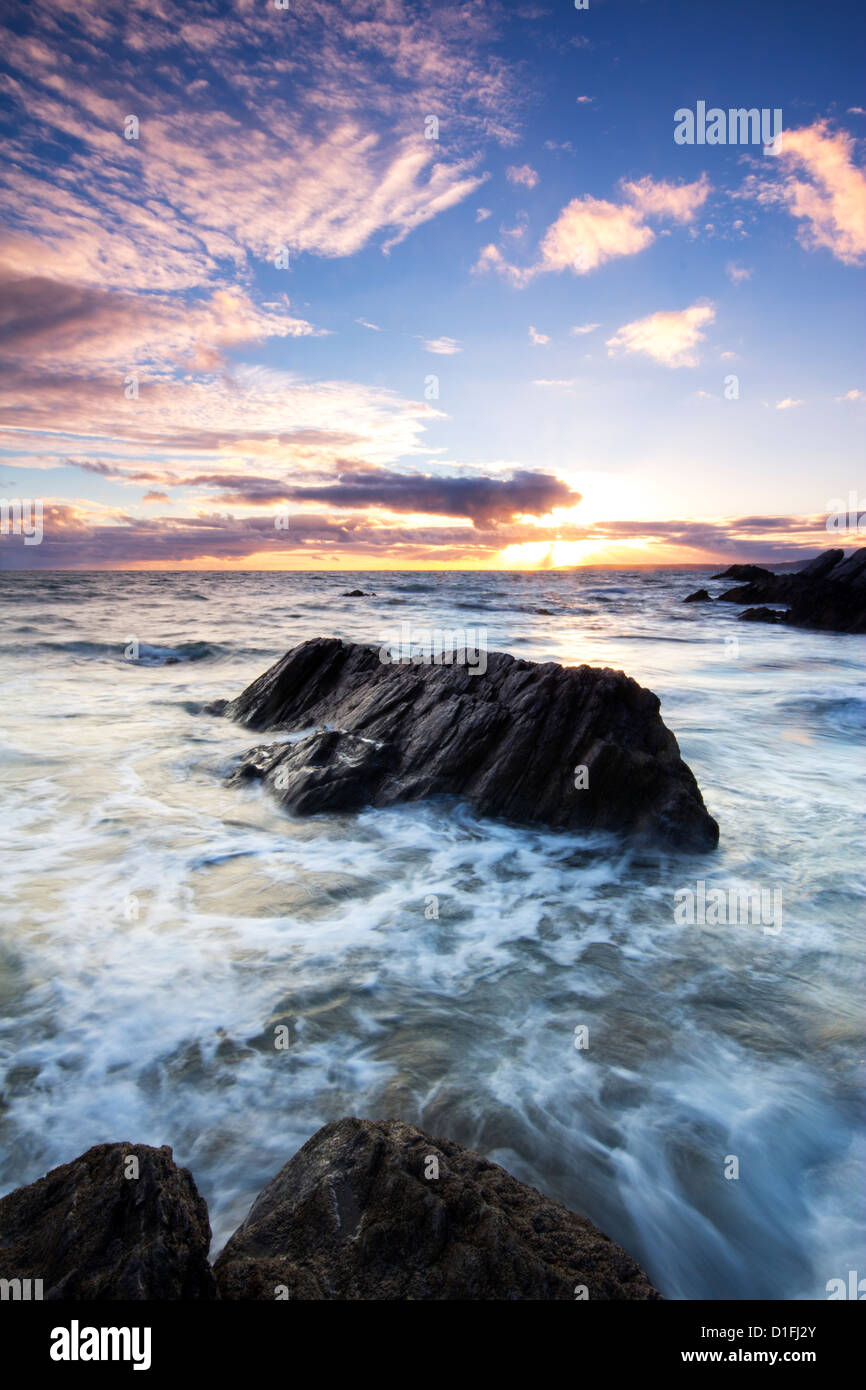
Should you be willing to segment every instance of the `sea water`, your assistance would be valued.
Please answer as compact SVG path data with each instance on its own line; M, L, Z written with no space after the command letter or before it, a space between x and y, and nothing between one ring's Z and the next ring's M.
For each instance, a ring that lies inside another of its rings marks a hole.
M323 1122L348 1114L401 1118L473 1147L593 1221L627 1248L668 1298L826 1299L828 1281L866 1270L863 1246L863 798L866 650L863 638L741 623L730 604L682 604L687 592L707 584L710 570L583 571L529 573L0 573L0 719L3 879L0 949L0 1181L4 1193L106 1140L170 1145L208 1200L217 1252L267 1181ZM631 847L612 836L549 833L476 818L465 805L432 803L303 820L289 817L260 785L228 786L225 777L260 736L201 711L206 701L235 695L293 644L319 634L379 645L403 623L434 630L486 629L489 647L529 659L614 666L653 690L722 832L716 853L685 856ZM675 921L676 893L780 893L780 931L749 920Z

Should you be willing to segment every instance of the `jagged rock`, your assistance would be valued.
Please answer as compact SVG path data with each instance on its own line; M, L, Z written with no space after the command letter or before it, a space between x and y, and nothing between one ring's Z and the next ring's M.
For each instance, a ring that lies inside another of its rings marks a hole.
M778 575L768 572L742 587L728 590L719 596L721 601L760 606L740 615L746 621L782 622L792 626L851 633L866 632L866 546L845 557L842 549L830 549L814 559L800 571ZM789 604L787 612L771 617L756 617L755 612L768 613L767 604Z
M206 1206L189 1172L174 1165L171 1148L114 1143L95 1146L73 1161L50 1171L45 1177L0 1199L0 1279L42 1279L44 1299L84 1300L214 1299L217 1295L208 1255L211 1234ZM137 1158L139 1177L125 1176L132 1168L127 1159Z
M263 1191L214 1264L222 1299L409 1300L573 1300L582 1285L591 1300L655 1300L661 1297L635 1262L592 1224L471 1151L396 1120L375 1123L349 1117L323 1126L300 1150Z
M704 587L688 595L683 601L687 603L698 602L711 601L708 592Z
M378 807L440 795L465 797L479 814L566 829L596 828L649 834L681 848L710 849L718 843L718 826L706 810L694 776L681 758L677 742L660 717L658 697L621 673L606 669L535 664L503 653L487 653L485 674L475 673L458 652L453 665L383 663L377 649L320 637L294 648L227 706L225 714L256 730L316 731L295 742L256 747L243 759L234 779L263 779L288 808L299 814Z
M359 589L355 589L355 590L343 592L342 596L347 597L352 597L375 596Z

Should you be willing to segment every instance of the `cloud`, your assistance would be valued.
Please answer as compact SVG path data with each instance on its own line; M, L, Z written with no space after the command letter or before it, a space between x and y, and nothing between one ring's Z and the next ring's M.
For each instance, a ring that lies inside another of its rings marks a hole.
M484 207L479 207L476 211L475 222L479 223L489 218L492 214L491 209Z
M543 388L566 389L572 389L576 383L576 379L535 379L532 384L537 387Z
M153 504L157 503L170 504L170 499L167 493L158 491L148 491L142 498L142 502Z
M778 410L785 410L797 407L805 403L801 400L788 397L777 402L775 408Z
M443 355L453 355L462 351L462 345L459 341L452 338L443 336L435 339L423 340L423 345L426 351L434 354Z
M544 334L536 330L534 326L530 325L529 330L529 336L530 342L534 345L545 345L549 343L550 339L549 335Z
M570 330L570 334L576 336L581 336L594 331L602 326L598 323L588 323L586 324L573 326Z
M726 265L725 270L728 277L732 284L739 284L752 278L753 270L750 268L743 267L734 262L729 261Z
M362 318L356 318L355 323L377 332L381 332L383 330L379 326Z
M541 243L539 261L533 273L570 269L583 275L616 257L635 254L653 242L653 232L643 224L641 212L634 207L617 205L590 197L572 199L548 229Z
M320 485L300 485L268 478L205 476L194 481L223 489L216 501L266 506L281 501L325 503L331 511L377 508L396 513L416 513L455 518L468 518L478 526L492 526L524 515L543 516L555 508L573 508L581 499L580 494L551 474L520 470L505 476L479 475L435 476L427 474L399 473L382 468L355 471L339 475L336 479Z
M329 0L307 0L289 16L249 0L226 0L191 23L189 5L170 0L132 9L122 0L81 0L73 6L32 6L3 35L8 74L0 79L4 103L15 111L20 133L7 142L2 182L15 213L5 249L20 274L44 274L62 246L63 278L93 285L154 290L200 286L218 279L227 262L242 270L249 258L272 259L280 246L321 256L349 256L377 238L385 250L471 194L484 181L477 168L481 140L511 143L517 138L517 83L508 66L491 52L492 21L481 5L462 11L459 26L447 12L393 0L374 13L356 3L334 7ZM448 110L449 144L425 139L423 113ZM124 140L123 121L141 91L139 140Z
M205 463L211 472L236 473L263 461L290 477L313 468L332 468L335 457L357 465L383 464L426 451L420 438L426 425L440 415L427 401L409 401L390 391L339 380L307 381L295 374L261 367L238 366L230 373L220 372L176 379L146 372L140 376L138 399L125 398L123 373L94 375L9 366L0 373L0 426L19 446L25 443L37 463L41 452L56 458L58 438L67 452L88 457L98 464L106 454L136 471L159 472L162 484L176 485L201 472Z
M478 272L494 270L522 288L540 273L559 272L568 269L578 274L586 274L615 258L637 254L655 241L655 233L645 220L649 217L663 218L682 223L691 222L711 190L706 175L691 184L656 183L649 177L621 185L627 201L616 203L587 195L573 199L559 214L542 238L535 263L524 268L511 264L494 244L485 247L475 267Z
M798 240L808 249L827 249L844 264L860 264L866 256L866 173L854 163L854 138L844 131L832 132L826 121L817 121L812 125L783 133L780 153L774 158L777 178L751 176L744 185L743 196L753 196L762 205L780 204L801 223Z
M102 367L166 365L183 361L208 369L220 363L224 349L273 337L300 337L320 333L311 324L288 314L289 300L285 295L279 311L267 311L254 305L245 291L235 286L214 290L206 297L190 300L159 294L146 295L81 286L41 276L19 277L0 264L0 359L26 359L33 365L50 366L74 361L77 371L88 365Z
M696 348L705 338L702 328L715 320L715 310L711 304L695 304L682 311L661 311L623 326L606 343L610 356L639 353L647 355L669 367L698 366L699 358Z
M835 398L838 403L849 402L859 402L866 401L866 393L858 388L853 388L843 395Z
M621 186L627 198L636 206L643 216L665 218L681 223L692 222L696 214L703 206L711 190L711 186L705 172L696 182L688 184L673 184L664 181L656 182L648 176L636 181L622 181Z
M495 270L505 274L509 269L501 253L495 244L491 243L483 247L476 263L473 267L473 273L483 273L489 270Z
M513 185L523 185L532 190L539 183L539 175L531 166L525 164L521 166L509 166L506 170L506 176Z
M588 104L592 103L597 99L593 96L587 95L579 95L576 99L577 104Z
M606 520L589 524L506 521L489 526L478 524L396 526L349 515L337 516L293 511L289 531L275 529L273 515L236 516L204 511L195 517L168 516L141 518L94 508L89 515L78 506L48 501L44 507L44 543L26 548L13 537L0 538L0 568L125 568L142 565L164 567L185 564L234 564L273 557L281 564L293 558L301 569L332 561L335 549L343 559L412 567L413 563L496 565L507 546L590 539L600 547L639 541L652 564L652 549L661 545L681 550L685 560L700 557L717 561L752 559L760 563L810 559L820 551L816 536L825 535L825 516L755 516L713 519ZM549 499L534 498L540 507Z

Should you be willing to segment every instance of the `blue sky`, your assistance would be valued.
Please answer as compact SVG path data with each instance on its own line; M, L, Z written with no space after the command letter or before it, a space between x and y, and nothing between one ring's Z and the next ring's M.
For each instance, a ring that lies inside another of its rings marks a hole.
M52 3L4 8L4 215L0 238L3 463L0 494L42 501L46 531L39 547L0 535L2 566L482 567L796 558L838 541L823 525L832 498L865 493L862 460L866 389L862 336L866 230L864 17L856 4L664 4L591 0L588 6L305 1L183 4L83 0L72 9ZM706 107L782 110L779 154L751 144L677 145L674 111ZM123 138L128 115L138 118L138 139Z

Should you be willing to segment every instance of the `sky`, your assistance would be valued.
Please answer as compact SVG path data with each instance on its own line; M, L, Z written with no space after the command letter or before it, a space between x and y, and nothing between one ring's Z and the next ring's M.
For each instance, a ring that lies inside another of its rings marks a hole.
M865 514L866 9L857 2L642 0L420 3L398 0L41 0L37 5L1 2L0 297L0 568L477 569L792 561L859 538L827 530L827 514L854 495ZM11 522L15 504L42 508L41 543L26 544ZM729 112L765 112L762 135Z

